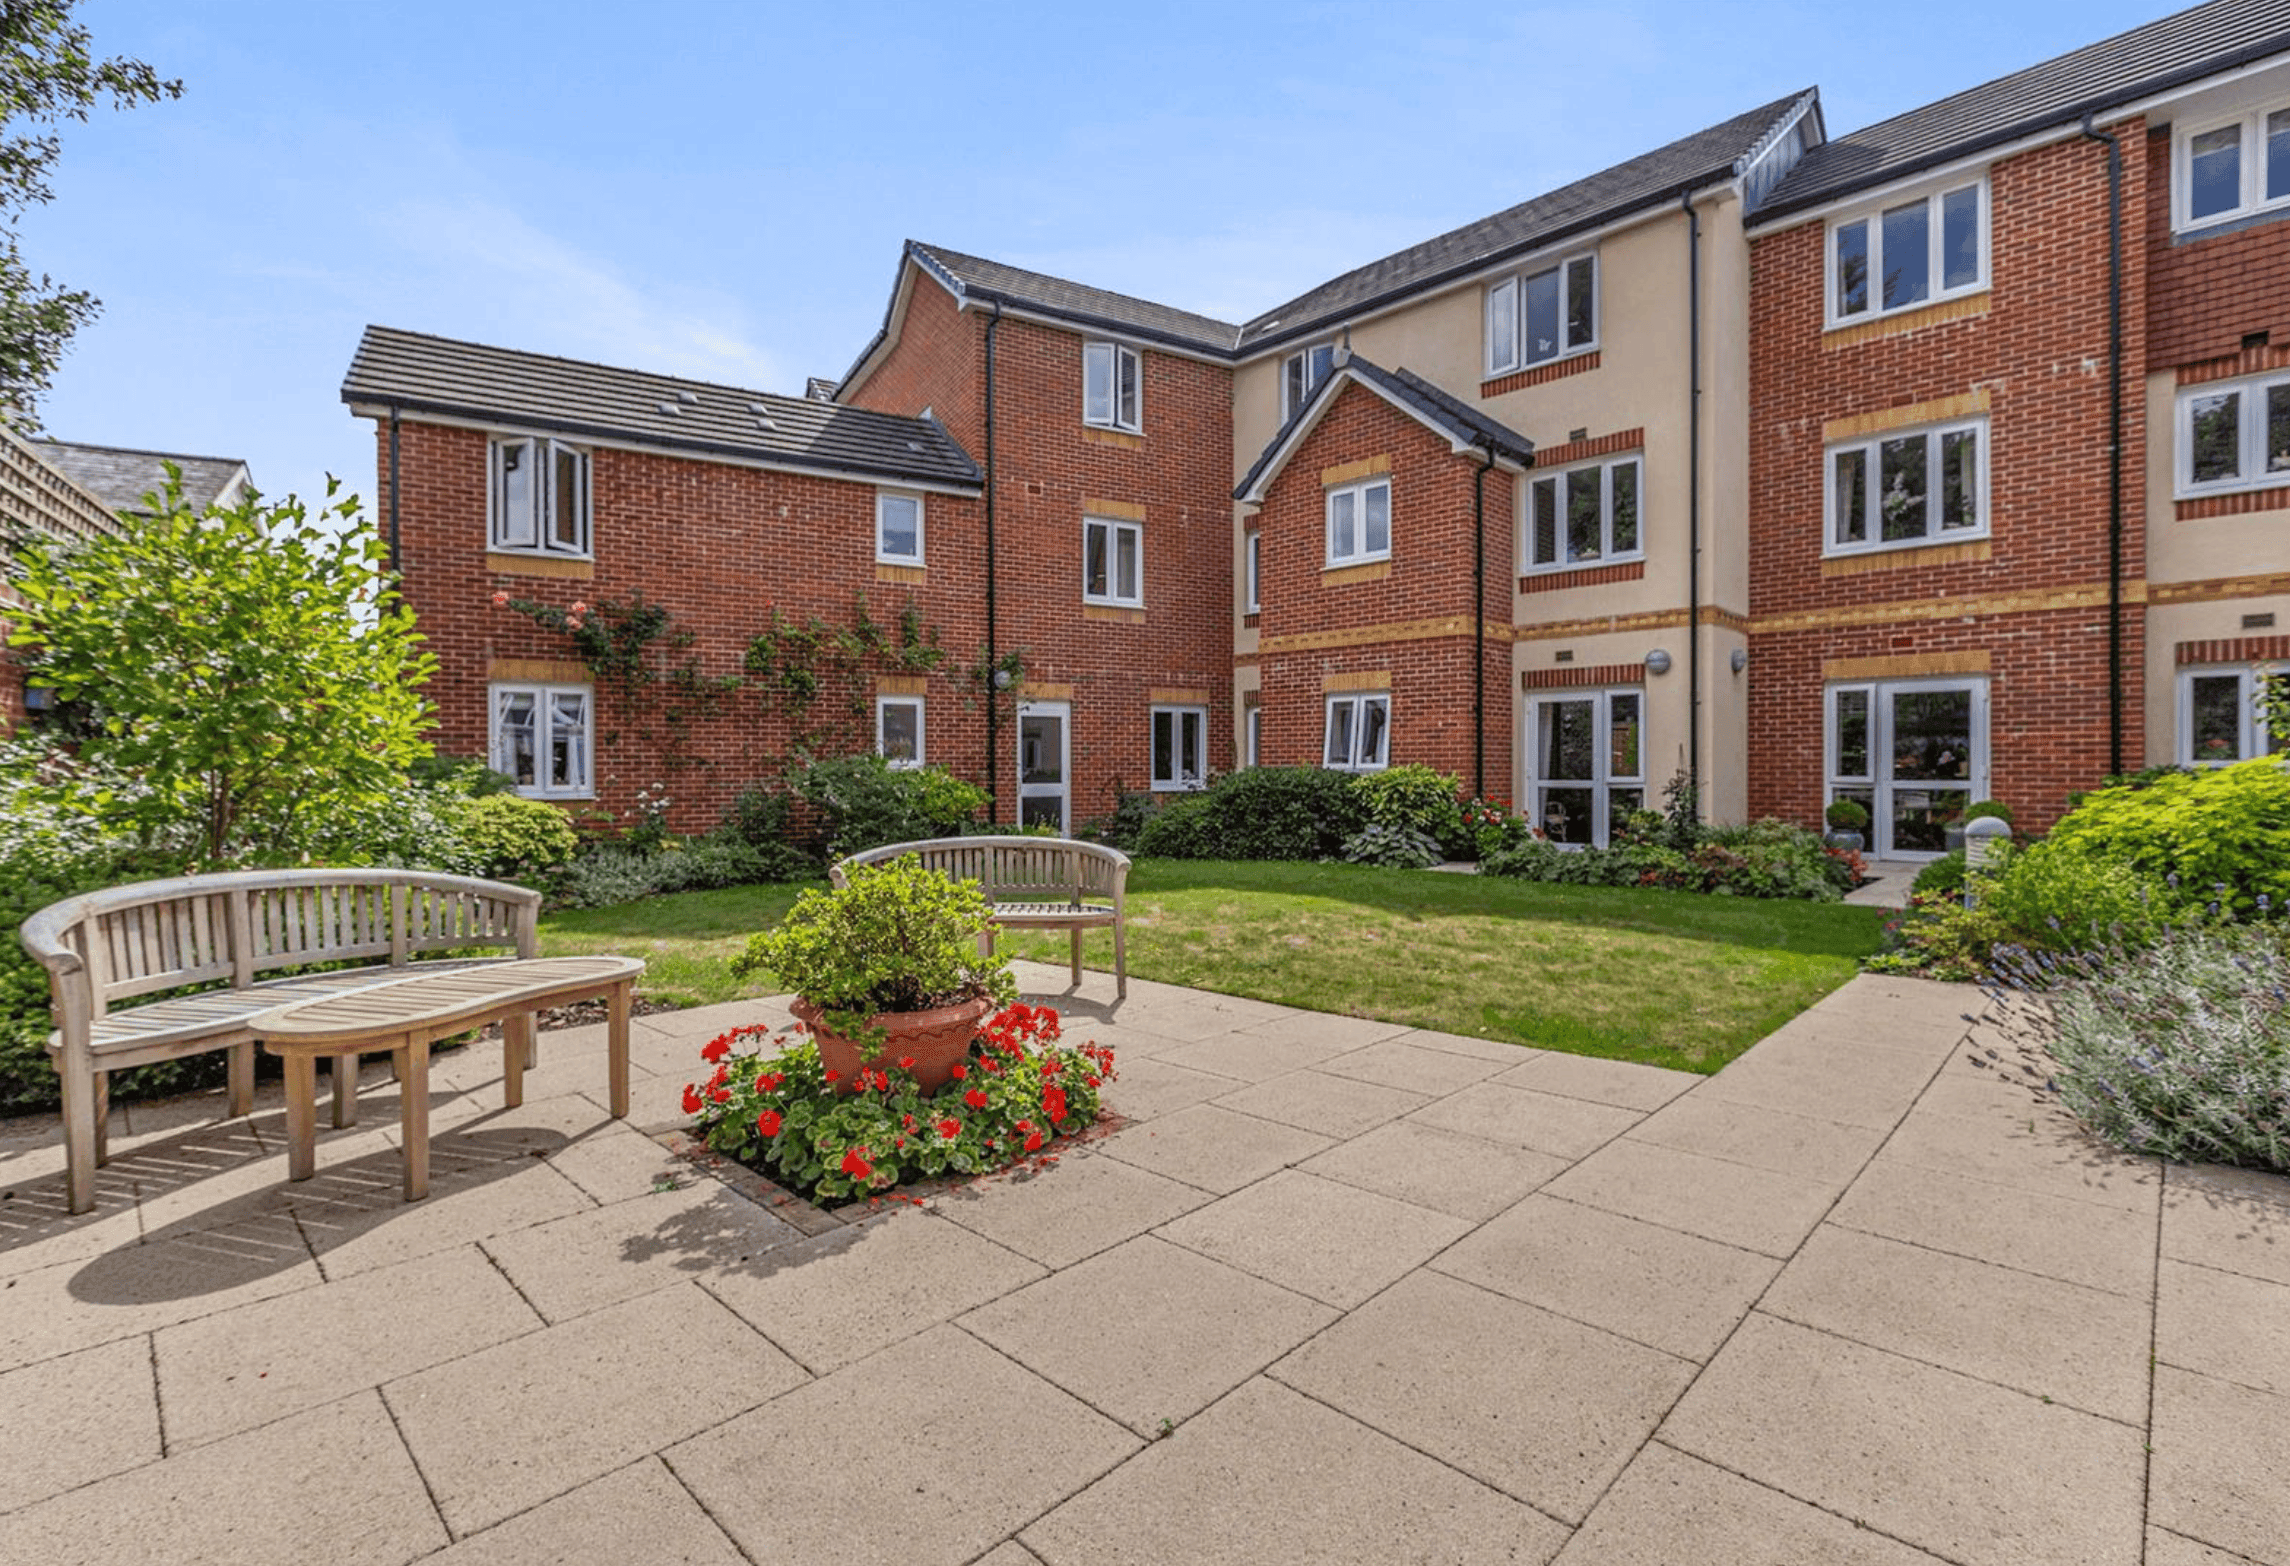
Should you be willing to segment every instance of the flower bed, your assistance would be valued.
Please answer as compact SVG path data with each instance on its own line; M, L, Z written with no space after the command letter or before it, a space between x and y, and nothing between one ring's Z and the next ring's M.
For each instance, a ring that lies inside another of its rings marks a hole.
M1019 1003L992 1017L949 1084L926 1095L904 1063L860 1071L851 1082L821 1064L816 1045L795 1028L744 1027L720 1035L700 1052L714 1074L685 1087L683 1105L709 1147L816 1201L839 1201L885 1193L913 1180L986 1173L1039 1154L1056 1139L1076 1135L1099 1119L1102 1085L1116 1078L1113 1049L1093 1043L1064 1047L1056 1010Z

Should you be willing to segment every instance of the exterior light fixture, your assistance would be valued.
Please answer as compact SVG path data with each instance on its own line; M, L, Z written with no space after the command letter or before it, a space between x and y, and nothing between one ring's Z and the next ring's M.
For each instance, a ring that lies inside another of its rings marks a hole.
M1671 655L1665 650L1657 648L1645 655L1644 664L1649 673L1657 676L1667 673L1672 665Z
M1748 651L1744 648L1735 648L1730 655L1730 666L1733 673L1740 674L1745 670L1749 661Z

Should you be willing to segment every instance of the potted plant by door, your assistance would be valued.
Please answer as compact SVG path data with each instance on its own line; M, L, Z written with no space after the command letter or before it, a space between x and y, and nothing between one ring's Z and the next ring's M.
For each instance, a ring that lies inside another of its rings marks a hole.
M846 1092L856 1086L861 1070L906 1065L927 1095L946 1083L988 1017L1015 998L1016 986L1007 958L980 949L992 909L975 883L955 881L910 859L852 868L843 888L806 890L778 927L754 935L732 969L741 976L766 970L798 997L791 1010L812 1031L823 1065Z
M1830 847L1857 852L1865 847L1864 833L1870 822L1869 811L1858 802L1850 799L1841 799L1830 803L1825 812L1826 823L1830 829L1824 840Z

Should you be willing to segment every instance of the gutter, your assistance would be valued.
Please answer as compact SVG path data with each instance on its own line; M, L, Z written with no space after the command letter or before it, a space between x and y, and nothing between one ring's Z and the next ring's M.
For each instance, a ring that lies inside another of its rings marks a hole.
M2124 771L2123 574L2124 516L2123 472L2124 446L2123 414L2124 366L2122 220L2122 148L2117 134L2096 131L2089 111L2082 118L2081 135L2107 148L2109 252L2109 488L2108 577L2109 771L2112 776Z
M1688 315L1689 395L1688 493L1689 497L1689 641L1688 650L1689 728L1686 780L1693 793L1697 815L1702 815L1699 765L1702 673L1701 572L1701 415L1700 233L1699 218L1690 191L1682 194L1682 209L1689 222Z
M998 299L985 329L984 492L984 565L987 668L985 780L989 798L989 821L999 820L998 793L999 731L998 692L994 684L999 668L995 559L997 458L996 453L995 387L998 328L1003 314Z

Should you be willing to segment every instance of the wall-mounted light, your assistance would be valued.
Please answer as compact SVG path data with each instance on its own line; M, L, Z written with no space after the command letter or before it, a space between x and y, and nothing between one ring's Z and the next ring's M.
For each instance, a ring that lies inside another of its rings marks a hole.
M1736 674L1742 673L1747 667L1749 660L1749 654L1745 648L1735 648L1730 655L1730 669Z
M1657 648L1645 655L1644 664L1649 673L1657 676L1667 673L1672 665L1671 655L1665 650Z
M1010 672L1006 669L996 669L993 675L993 685L998 690L1003 690L1008 688L1011 682Z

